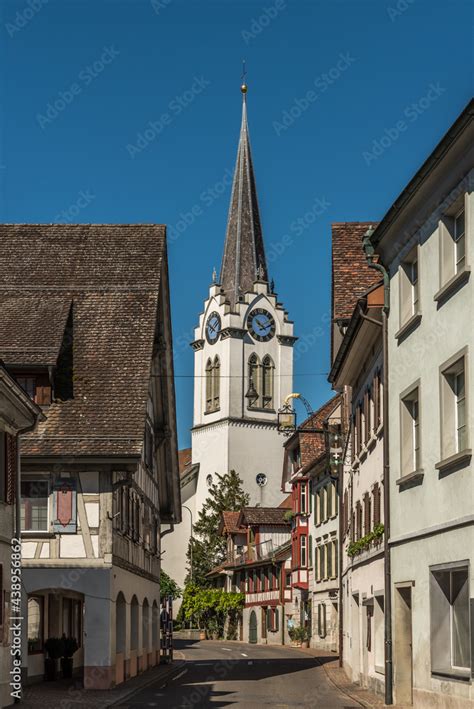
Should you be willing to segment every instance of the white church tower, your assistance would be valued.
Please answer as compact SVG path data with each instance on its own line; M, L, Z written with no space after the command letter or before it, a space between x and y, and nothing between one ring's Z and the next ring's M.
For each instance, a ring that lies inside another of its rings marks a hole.
M194 336L194 412L192 434L192 462L182 478L182 503L189 508L195 522L216 474L235 470L243 481L244 490L250 494L250 504L265 507L277 506L284 498L281 488L284 438L277 432L277 413L287 395L292 392L294 335L293 326L270 281L267 267L248 132L246 99L247 87L243 85L242 121L230 204L222 264L219 279L215 273ZM183 523L167 545L179 540L183 565L190 529L188 513L183 509ZM164 567L181 585L185 575L184 569L171 569L169 563L177 564L176 550L167 549L168 553L163 560Z

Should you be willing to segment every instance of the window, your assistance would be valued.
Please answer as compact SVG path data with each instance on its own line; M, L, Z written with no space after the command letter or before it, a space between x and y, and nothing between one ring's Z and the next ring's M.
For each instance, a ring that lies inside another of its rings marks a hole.
M30 654L42 652L43 648L43 635L44 613L44 598L41 596L29 596L27 605L28 609L27 631L28 635L28 653Z
M326 607L324 603L318 603L318 635L322 638L326 637Z
M461 357L442 371L441 386L441 437L442 457L447 458L468 448L467 431L465 372L465 358Z
M262 398L263 408L272 409L273 405L273 393L274 371L274 364L270 356L266 355L262 361L263 377L263 396Z
M302 567L306 567L307 565L307 539L306 535L302 535L300 538L300 566Z
M321 580L326 577L326 572L325 549L325 545L320 545L319 548L319 554L318 573L317 580Z
M304 482L300 484L300 512L304 515L307 511L307 486L306 482Z
M318 519L319 523L325 522L326 516L326 491L324 487L321 487L318 492L318 503L319 515Z
M278 617L278 608L268 607L267 612L267 629L272 632L278 631L279 624L278 623L279 618Z
M419 289L418 266L418 247L415 247L402 263L399 272L399 294L400 310L399 323L401 327L410 320L410 318L419 313Z
M334 574L333 573L333 542L329 542L326 546L327 547L327 551L326 553L327 557L326 559L327 571L326 575L328 578L332 578Z
M469 676L471 664L470 647L469 577L468 565L460 564L444 568L431 567L430 580L431 652L431 669L433 673L453 675Z
M49 531L48 526L48 509L49 485L47 480L35 479L37 480L23 480L21 483L21 527L23 531Z
M47 374L39 374L18 376L16 378L17 383L19 384L31 399L39 405L49 405L51 402L51 384Z
M248 372L249 386L247 394L249 408L259 408L261 405L260 365L260 360L256 354L252 354L248 362Z
M63 598L62 615L63 619L62 626L62 632L68 637L74 637L77 641L80 648L82 644L82 603L79 599Z
M360 502L359 500L356 504L356 540L358 540L362 538L362 507Z
M206 364L206 407L205 409L206 413L210 413L219 410L220 404L220 361L218 356L216 356L213 361L209 358Z
M374 376L372 388L373 392L374 412L374 420L373 422L375 431L377 431L382 421L382 388L381 371L377 370Z
M401 399L401 413L400 417L401 433L400 449L401 453L401 470L402 476L409 474L420 469L420 428L419 405L419 388L417 387Z
M444 215L440 223L440 266L441 286L445 285L448 281L456 275L463 272L466 267L466 260L465 211L463 201L460 201L450 214Z
M455 272L458 273L464 269L465 265L465 214L464 209L461 209L455 217L454 220L454 234L453 234L455 246Z
M291 588L291 571L286 571L285 574L285 587L286 589Z

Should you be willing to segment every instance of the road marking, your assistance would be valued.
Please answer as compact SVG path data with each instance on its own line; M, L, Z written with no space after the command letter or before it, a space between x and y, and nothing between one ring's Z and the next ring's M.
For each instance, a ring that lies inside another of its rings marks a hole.
M220 648L225 651L231 652L232 650L228 648Z
M172 681L175 681L181 677L185 674L187 673L188 669L185 669L177 675L172 678Z
M248 657L248 655L244 653L242 653L240 654L244 657Z
M212 662L198 662L194 664L197 666L212 666L216 663Z

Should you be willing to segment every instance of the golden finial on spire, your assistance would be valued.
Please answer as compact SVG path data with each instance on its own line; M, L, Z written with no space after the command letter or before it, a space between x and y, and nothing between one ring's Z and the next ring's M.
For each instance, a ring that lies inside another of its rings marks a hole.
M243 68L243 72L241 78L242 79L241 90L242 94L246 94L248 90L247 83L246 85L245 78L247 73L246 68L246 63L244 59L242 63Z

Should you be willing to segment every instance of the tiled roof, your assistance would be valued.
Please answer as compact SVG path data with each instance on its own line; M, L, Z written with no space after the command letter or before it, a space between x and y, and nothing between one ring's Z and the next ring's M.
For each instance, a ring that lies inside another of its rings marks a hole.
M377 222L346 222L332 224L332 320L350 318L357 301L371 285L380 280L380 273L368 267L365 255L362 246L362 238L370 226L376 227Z
M284 502L280 503L279 508L282 508L286 510L291 509L292 509L292 495L290 494L282 501Z
M165 226L155 225L0 225L0 313L6 306L10 313L22 299L28 305L21 317L22 328L33 328L38 347L44 346L52 358L69 307L72 302L74 388L73 397L65 401L55 401L47 409L47 420L39 424L35 432L24 437L22 447L23 455L140 455L142 449L151 364L163 262L165 258ZM10 344L14 327L10 317L8 327L0 327L0 352ZM12 341L20 346L24 334L18 333ZM25 337L25 348L32 347L33 338Z
M0 341L0 357L6 364L27 364L52 365L56 363L63 337L66 322L72 302L70 298L58 297L42 298L40 294L32 295L5 292L1 296Z
M192 463L192 448L185 448L187 449L182 449L178 451L178 455L179 471L181 478L187 471Z
M239 525L238 523L240 516L240 511L223 511L222 514L222 518L221 531L229 534L233 534L244 531L246 529Z
M287 511L285 508L244 507L240 514L239 525L283 525L287 526L289 523L284 516Z

